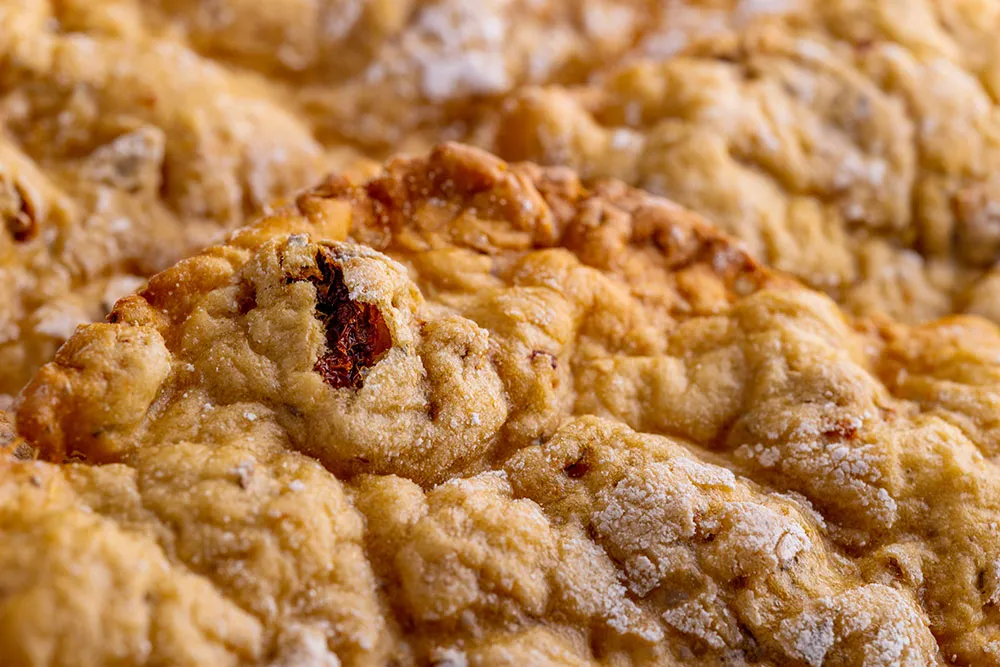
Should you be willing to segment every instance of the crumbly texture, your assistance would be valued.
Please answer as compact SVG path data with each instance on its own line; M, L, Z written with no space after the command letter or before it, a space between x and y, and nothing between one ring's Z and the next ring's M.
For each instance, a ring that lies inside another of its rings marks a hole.
M1000 274L994 269L1000 257L1000 111L1000 45L1000 3L990 0L872 0L689 1L664 3L658 29L644 35L629 57L586 86L551 85L518 90L477 137L483 144L508 159L572 166L584 175L617 178L673 199L699 212L744 242L756 258L796 275L835 298L854 314L885 313L909 322L922 322L953 313L976 313L1000 322Z
M119 302L106 323L83 326L27 386L0 461L0 650L10 666L90 664L349 665L665 665L682 664L864 665L1000 664L1000 485L997 481L1000 329L983 319L958 317L919 327L875 319L853 324L828 297L768 269L691 212L613 181L586 186L569 170L509 164L470 148L444 144L427 157L395 160L367 183L335 178L218 245L159 274L140 292Z
M102 318L117 299L141 286L145 278L196 250L223 238L227 231L253 218L262 207L316 180L331 163L304 123L280 105L273 92L194 54L175 41L117 37L75 30L64 4L32 0L5 1L0 16L0 393L13 395L79 324Z
M376 48L363 71L331 87L326 80L307 82L300 92L303 108L324 140L352 141L376 155L398 150L428 136L435 140L459 138L504 96L525 85L535 83L578 83L632 47L649 29L657 0L431 0L414 4L410 20L399 33Z
M11 398L80 323L94 321L151 275L210 243L333 169L372 174L385 154L424 151L434 142L459 138L511 159L572 166L586 178L612 176L687 205L744 242L754 257L824 290L853 314L884 313L913 324L953 313L975 313L1000 322L1000 197L997 99L1000 95L1000 6L993 0L876 0L589 0L8 0L0 22L0 406Z
M149 276L210 243L334 169L362 173L378 166L368 158L402 150L425 150L433 141L460 136L496 99L527 83L580 82L593 69L631 47L639 38L656 3L651 0L432 0L6 0L0 10L0 403L16 393L79 324L102 318L117 298L133 291Z

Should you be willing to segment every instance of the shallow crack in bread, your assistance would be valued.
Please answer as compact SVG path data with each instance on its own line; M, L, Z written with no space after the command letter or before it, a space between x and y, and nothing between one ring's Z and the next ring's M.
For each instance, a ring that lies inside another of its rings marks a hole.
M995 41L1000 12L994 1L843 2L678 2L665 4L659 30L646 34L631 54L582 87L552 85L515 91L478 139L505 158L571 166L587 176L617 177L691 207L746 243L755 257L825 290L853 313L882 312L915 324L955 312L977 313L998 321L995 265L1000 257L998 106L1000 55Z
M569 170L509 164L470 148L443 144L426 157L395 160L367 183L333 178L289 206L153 278L143 291L118 303L107 323L83 326L25 389L15 413L20 452L0 459L0 539L13 547L0 552L0 651L15 664L112 664L473 664L869 664L873 665L998 664L1000 519L995 413L1000 331L986 320L962 317L916 327L881 319L853 322L827 297L765 268L696 216L673 204L611 181L586 186Z

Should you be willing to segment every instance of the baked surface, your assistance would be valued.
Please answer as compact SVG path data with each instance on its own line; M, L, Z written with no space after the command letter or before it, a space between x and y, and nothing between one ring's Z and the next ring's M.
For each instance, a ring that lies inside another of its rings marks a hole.
M333 165L303 122L281 104L274 92L252 80L196 56L176 41L105 34L73 24L74 2L6 1L0 12L0 132L0 247L0 395L16 393L41 363L48 360L79 323L102 319L116 300L142 285L145 278L224 236L226 231L252 220L263 206L314 181ZM114 2L78 3L108 13ZM125 11L107 17L130 17Z
M403 150L424 150L434 142L463 135L487 103L528 82L581 82L592 69L633 45L652 0L476 0L11 0L6 0L0 8L0 287L0 407L4 406L80 323L101 319L116 300L140 286L145 278L209 244L329 172L378 167L370 158Z
M759 264L745 250L681 207L609 180L585 186L570 170L511 165L470 148L443 144L426 157L397 160L364 184L336 177L218 245L159 274L139 293L119 302L106 323L83 326L27 386L0 467L0 652L11 664L436 665L866 664L870 665L999 664L1000 490L996 473L1000 329L983 319L959 317L921 326L847 318L831 299Z
M997 100L1000 96L1000 5L995 0L835 1L637 0L426 0L9 0L0 19L0 210L7 233L0 234L0 408L81 322L94 321L150 275L212 242L330 171L370 172L386 154L423 151L438 140L461 139L510 159L571 166L586 178L611 176L682 203L743 241L753 256L826 292L854 315L882 313L913 324L955 313L975 313L1000 322L1000 198Z
M1000 4L992 0L872 0L792 1L784 2L693 1L663 4L663 15L627 56L584 87L552 85L518 90L508 101L481 143L505 158L568 165L589 176L613 176L672 199L699 212L746 243L751 253L767 264L789 271L838 300L853 314L886 313L904 321L922 322L953 313L976 313L1000 322L1000 188L996 175L1000 166L1000 45Z

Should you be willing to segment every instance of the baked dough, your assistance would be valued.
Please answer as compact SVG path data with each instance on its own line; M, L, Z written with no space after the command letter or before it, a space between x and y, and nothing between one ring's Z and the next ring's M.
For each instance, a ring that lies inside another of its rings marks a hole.
M618 178L689 206L744 242L755 257L827 292L854 314L884 313L913 324L955 313L976 313L1000 322L1000 180L1000 114L997 103L1000 92L1000 3L984 0L872 0L663 2L662 29L647 34L627 56L585 86L550 85L516 90L495 118L485 119L482 144L506 158L572 166L585 176Z
M405 150L426 150L434 141L463 136L492 101L527 83L576 82L634 44L654 2L650 0L481 0L367 0L5 0L0 12L0 402L9 400L80 323L101 319L117 299L139 288L147 277L211 243L331 171L360 174L379 165L370 158Z
M336 177L217 245L153 277L145 289L119 302L106 323L83 326L27 386L0 470L0 648L8 664L445 665L864 664L868 665L999 664L1000 492L996 471L1000 329L983 319L958 317L925 326L849 318L827 297L761 265L739 246L675 204L610 181L584 185L570 170L511 165L471 148L443 144L426 157L395 160L363 184Z

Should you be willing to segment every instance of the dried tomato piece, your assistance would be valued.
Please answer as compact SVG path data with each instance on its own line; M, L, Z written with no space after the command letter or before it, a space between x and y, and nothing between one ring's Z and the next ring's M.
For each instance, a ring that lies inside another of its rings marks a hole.
M326 251L321 249L316 257L319 274L307 278L316 285L317 294L316 317L323 323L326 334L326 350L321 354L314 367L315 371L321 375L326 383L335 388L349 387L356 390L363 386L366 371L380 361L392 346L391 335L382 315L376 306L352 300L344 280L343 273Z

